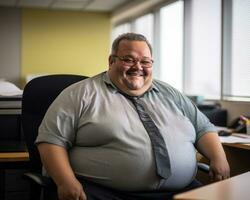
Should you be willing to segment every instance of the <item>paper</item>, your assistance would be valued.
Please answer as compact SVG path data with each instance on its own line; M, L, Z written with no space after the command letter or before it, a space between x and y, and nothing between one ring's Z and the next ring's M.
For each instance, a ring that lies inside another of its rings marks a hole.
M6 81L0 81L0 96L9 97L14 96L18 96L22 95L23 91L17 87L17 86L10 82Z
M216 131L221 131L222 130L227 131L231 130L226 127L216 126L215 125Z
M234 133L230 136L221 136L219 137L222 144L223 143L247 143L247 144L249 143L250 145L250 135L235 133Z

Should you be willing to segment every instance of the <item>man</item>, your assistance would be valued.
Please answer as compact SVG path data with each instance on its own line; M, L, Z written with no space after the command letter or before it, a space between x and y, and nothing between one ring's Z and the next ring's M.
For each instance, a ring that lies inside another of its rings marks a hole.
M36 140L43 164L48 174L52 177L58 188L58 196L60 200L90 200L94 199L105 200L114 199L119 200L152 199L169 199L174 192L187 190L196 186L194 179L196 172L196 155L195 147L206 157L210 160L210 177L215 180L221 180L229 177L229 167L223 149L213 126L189 99L167 84L153 79L152 73L153 63L151 46L144 36L132 33L128 33L120 36L113 42L111 55L109 57L109 67L108 71L72 85L63 91L49 108L39 129L39 134ZM152 139L140 119L139 114L131 100L132 97L136 97L142 101L144 108L155 124L160 133L169 158L167 162L170 166L170 171L165 178L158 175Z

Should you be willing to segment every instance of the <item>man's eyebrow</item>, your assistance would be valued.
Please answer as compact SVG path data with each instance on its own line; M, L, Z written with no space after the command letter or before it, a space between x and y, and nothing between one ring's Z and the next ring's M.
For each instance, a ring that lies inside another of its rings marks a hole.
M139 59L132 55L125 55L121 57L129 57L135 59ZM151 60L153 58L149 57L143 56L145 57L140 58L143 59L147 59Z
M128 57L135 58L133 55L125 55L122 57Z
M145 59L150 59L151 60L153 58L149 57L141 57Z

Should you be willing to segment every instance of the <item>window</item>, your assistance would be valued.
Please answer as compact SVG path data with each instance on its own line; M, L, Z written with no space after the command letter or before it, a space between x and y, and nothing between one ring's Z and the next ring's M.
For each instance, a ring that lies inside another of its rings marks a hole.
M226 11L227 18L226 19L226 28L232 31L226 36L225 42L228 46L225 47L225 56L227 59L224 64L224 69L225 73L224 78L224 99L234 100L249 100L250 94L250 1L242 0L231 0L225 2L227 10Z
M121 34L123 33L130 32L131 30L131 24L129 23L125 23L120 25L119 25L115 27L112 31L112 41Z
M134 32L142 34L148 39L152 46L153 44L153 14L148 14L143 16L139 18L137 18L134 22L134 27L132 29Z
M177 2L173 3L164 7L160 9L160 39L159 37L160 43L160 60L159 79L163 81L168 83L174 87L182 91L183 69L183 4L182 0Z
M159 79L168 83L187 95L201 95L207 100L227 100L250 101L250 1L246 0L211 0L207 1L201 0L177 0L173 1L169 1L164 5L154 7L154 14L151 8L150 13L140 17L134 18L126 23L120 25L114 28L121 31L121 26L129 27L129 31L132 31L144 34L153 45L154 69L154 76Z
M185 71L184 86L184 92L189 95L201 95L208 99L220 99L221 77L221 6L221 2L218 0L211 0L207 1L199 0L190 0L185 2L185 56L184 67Z
M153 46L153 14L147 14L136 19L129 23L125 23L117 26L113 29L112 34L112 39L114 39L119 35L123 33L130 32L132 31L138 33L143 34L149 41Z

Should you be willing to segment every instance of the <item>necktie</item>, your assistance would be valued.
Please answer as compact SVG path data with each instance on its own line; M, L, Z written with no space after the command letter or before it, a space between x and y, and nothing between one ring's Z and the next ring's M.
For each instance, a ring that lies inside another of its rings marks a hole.
M171 175L171 169L169 155L166 146L165 142L159 130L149 115L145 110L142 103L140 98L128 96L129 95L122 94L126 97L131 100L134 105L141 120L150 138L152 145L155 158L156 167L158 175L163 178L166 179Z

